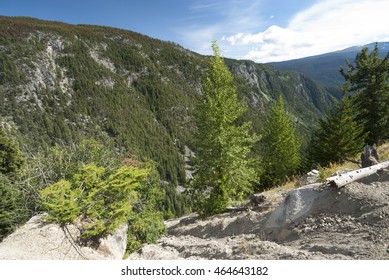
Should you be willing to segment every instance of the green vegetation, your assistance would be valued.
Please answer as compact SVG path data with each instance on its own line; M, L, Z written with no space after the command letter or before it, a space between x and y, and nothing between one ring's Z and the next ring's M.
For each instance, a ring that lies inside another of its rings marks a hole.
M1 174L0 179L0 190L1 194L0 205L2 210L0 214L0 239L4 238L17 226L36 213L46 210L49 214L46 221L53 221L64 225L77 219L83 223L83 231L82 236L86 241L111 233L121 224L129 223L128 240L128 251L135 251L143 242L154 242L165 230L163 222L163 211L165 207L175 210L175 205L166 205L163 200L165 199L165 189L169 189L170 185L162 187L160 183L160 178L155 165L151 163L142 163L132 157L127 157L121 162L120 155L113 150L113 143L107 138L104 145L94 140L84 139L79 143L66 146L57 145L45 151L40 151L29 155L17 179ZM9 143L10 137L1 139L6 139L5 143ZM15 154L19 155L20 151L16 150ZM180 198L175 198L180 202Z
M31 208L38 212L44 210L50 213L48 219L63 224L79 219L85 220L83 237L87 238L104 235L111 232L121 223L129 223L128 240L128 251L135 251L142 243L154 241L164 232L163 211L166 206L174 209L175 205L167 204L163 201L166 197L165 192L170 189L170 184L161 188L160 179L154 163L143 163L130 156L124 158L114 151L113 143L107 138L104 144L88 139L83 139L80 143L67 146L56 146L32 156L27 165L26 174L27 184L31 190L30 199ZM150 219L149 223L140 223L140 219ZM38 190L41 196L35 195ZM179 215L174 211L172 215ZM176 200L181 203L180 198Z
M0 241L9 234L13 232L18 225L26 221L29 215L28 211L25 207L25 199L22 190L17 186L13 180L2 174L0 174Z
M377 43L374 49L369 55L367 47L357 54L355 61L355 66L347 60L348 68L346 72L342 67L340 71L345 80L347 86L349 86L349 92L353 94L352 97L353 111L356 116L356 120L364 124L364 132L367 133L367 143L372 144L380 144L389 138L389 60L389 53L383 58L379 57Z
M246 194L252 192L252 183L256 181L256 171L248 157L254 143L259 139L250 132L251 123L236 124L245 110L242 101L238 101L238 97L233 82L233 77L226 67L223 60L220 56L217 44L213 44L214 55L211 59L208 70L203 83L203 92L198 110L197 118L196 151L194 188L200 197L200 201L204 201L202 197L207 188L211 188L209 196L198 210L208 214L221 213L232 199L240 199Z
M49 213L47 220L64 224L72 222L80 216L84 222L82 235L84 238L105 235L112 232L117 229L119 225L127 223L131 214L133 206L138 198L138 194L137 190L150 172L146 169L142 169L129 166L124 166L116 170L111 174L106 172L105 168L97 166L93 164L89 164L82 167L73 177L72 181L62 180L46 188L40 192L44 209Z
M295 174L298 170L300 162L300 141L295 131L295 124L292 118L285 109L282 97L280 97L278 101L272 107L266 116L264 128L262 132L261 147L261 154L263 158L263 175L261 178L261 185L265 188L277 185L284 182L289 177Z
M363 150L366 136L363 132L364 124L359 122L355 119L355 115L351 106L351 98L345 97L340 101L327 113L326 118L319 121L319 127L313 133L310 145L310 158L311 162L319 163L322 167L329 163L342 162L348 158L352 158Z
M0 124L0 241L13 230L18 224L24 222L28 214L27 210L24 206L23 190L17 184L17 178L24 163L24 159L18 145L2 126Z
M12 137L0 126L0 239L36 213L47 211L49 220L64 224L78 220L83 223L83 238L90 239L110 233L121 223L128 223L128 251L132 252L145 242L154 242L166 231L162 220L188 214L193 208L206 215L222 212L230 203L243 198L255 189L269 188L282 183L302 169L300 147L306 145L312 134L306 168L314 164L325 166L359 153L364 141L381 143L388 139L388 58L378 58L376 49L369 55L365 49L356 58L356 67L348 63L349 71L342 71L345 81L343 100L337 103L325 89L298 73L278 71L271 66L221 58L217 45L213 45L215 55L209 59L186 50L175 44L159 41L133 32L104 27L75 25L24 18L0 17L0 116L5 127L12 127ZM194 152L195 178L191 183L186 181L184 154L188 146ZM177 186L193 195L177 192ZM325 111L325 118L319 121Z
M192 139L196 129L193 116L202 75L206 67L204 57L184 49L173 43L162 42L134 32L105 27L66 24L19 17L0 17L0 45L2 50L0 68L0 115L5 116L18 127L19 139L23 146L33 153L44 147L49 147L57 144L68 145L79 142L85 136L102 142L107 135L113 139L116 147L145 161L152 160L158 163L157 167L162 179L176 185L186 185L183 158L184 146L194 147ZM270 103L264 101L261 91L271 99L282 95L292 114L302 119L317 119L328 98L323 90L297 73L282 73L269 66L246 61L226 60L226 64L234 74L238 97L244 99L248 108L243 117L245 121L253 122L253 130L258 131L262 126L262 118ZM312 122L302 122L298 129L307 135ZM251 75L257 75L259 88L246 79ZM249 71L248 76L241 75L239 70L243 64ZM54 55L50 57L47 52L51 47Z
M14 177L17 175L24 163L24 159L17 143L13 138L9 136L5 129L0 125L0 173L10 177Z
M342 87L343 95L342 100L331 109L324 119L319 122L319 126L313 134L309 148L310 152L311 162L325 166L331 163L343 162L346 158L351 158L361 152L365 143L370 144L380 144L389 139L389 65L389 52L385 58L378 57L378 49L377 44L373 50L369 55L367 47L357 54L355 61L355 66L347 60L348 70L340 69L341 73L346 80Z

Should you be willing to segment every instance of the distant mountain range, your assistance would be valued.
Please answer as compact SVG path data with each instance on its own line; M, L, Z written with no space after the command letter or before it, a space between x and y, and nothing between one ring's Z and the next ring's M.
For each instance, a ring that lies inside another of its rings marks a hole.
M343 50L303 58L280 62L268 63L281 70L288 70L301 72L308 77L322 84L335 95L340 94L339 85L344 82L344 80L339 71L340 66L346 67L345 59L347 59L351 62L353 62L358 52L359 52L366 47L370 50L373 50L376 43L371 43L366 45L349 47ZM378 42L378 46L380 51L380 56L385 56L389 50L389 42Z

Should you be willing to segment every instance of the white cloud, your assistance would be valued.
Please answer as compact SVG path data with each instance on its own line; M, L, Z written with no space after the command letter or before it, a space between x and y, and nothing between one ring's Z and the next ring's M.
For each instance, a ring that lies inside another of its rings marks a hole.
M201 27L193 26L185 28L185 30L177 30L177 33L179 33L183 41L186 42L186 45L191 46L190 49L203 54L211 54L211 42L217 39L216 34L220 33L220 28L216 25L210 25L212 26Z
M248 33L256 29L263 22L261 12L262 1L256 0L204 0L199 0L191 5L189 9L193 14L193 16L200 16L203 21L199 21L194 25L183 25L174 30L179 36L181 41L184 46L197 52L204 54L212 54L211 43L214 40L218 40L221 47L221 54L227 56L234 56L232 47L235 42L240 42L239 36L245 35L247 40L251 42L259 42L256 33L248 37ZM223 39L228 39L228 45L224 48ZM225 36L227 31L229 37ZM236 34L234 37L230 34Z
M294 16L286 28L273 25L262 32L254 33L250 33L238 32L234 35L224 36L222 49L232 57L238 58L251 59L259 62L280 61L328 52L344 48L355 45L360 45L376 41L383 41L388 39L389 35L389 17L388 13L389 9L389 0L323 0Z

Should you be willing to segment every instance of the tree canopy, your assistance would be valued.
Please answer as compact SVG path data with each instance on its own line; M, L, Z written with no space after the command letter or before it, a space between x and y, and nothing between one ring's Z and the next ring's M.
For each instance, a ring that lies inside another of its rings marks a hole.
M284 181L289 176L294 174L298 170L300 159L300 142L296 135L295 129L295 125L291 117L285 109L284 102L281 96L280 96L278 101L272 107L266 117L264 127L262 132L261 147L261 153L263 160L263 166L264 172L261 184L266 187L273 186Z
M318 128L313 133L310 144L309 150L310 162L324 166L328 164L328 163L341 162L348 158L351 158L362 151L367 133L364 133L364 123L357 121L352 107L351 98L349 97L343 97L343 99L335 104L334 108L330 109L325 118L319 121Z
M0 173L9 176L14 176L20 169L24 163L24 159L20 150L17 142L15 142L11 136L9 136L5 129L0 125Z
M341 67L340 71L344 78L346 83L349 88L349 93L352 94L352 102L356 116L356 120L364 124L364 132L368 134L366 140L368 144L379 144L389 138L389 53L383 58L379 56L379 51L377 43L374 49L370 54L367 47L357 54L355 61L355 65L347 60L347 71Z
M19 223L24 222L28 215L25 203L22 189L15 183L21 168L23 167L25 161L19 148L18 144L7 132L0 124L0 240L12 231Z
M194 184L196 192L202 196L207 189L210 193L201 210L207 214L219 213L224 210L232 198L237 199L252 191L252 182L256 180L256 172L248 155L258 137L250 132L251 122L238 123L245 110L243 102L238 100L236 89L233 84L233 77L225 65L224 61L220 56L218 46L213 42L214 56L210 59L209 68L203 80L203 93L200 98L196 122L197 126L196 143L195 175Z

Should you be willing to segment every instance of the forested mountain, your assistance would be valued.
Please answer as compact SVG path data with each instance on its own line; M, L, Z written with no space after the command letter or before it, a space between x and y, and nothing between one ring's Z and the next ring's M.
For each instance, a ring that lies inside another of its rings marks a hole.
M332 52L314 56L280 62L274 62L270 64L281 70L288 70L301 72L313 80L322 84L335 95L340 95L339 85L344 82L344 79L340 73L338 68L347 66L346 59L350 60L350 62L353 62L358 52L360 52L365 47L372 51L376 43L371 43L366 45L347 48L343 50ZM378 42L378 47L380 51L380 57L384 57L389 50L389 42Z
M31 151L58 143L67 144L76 142L84 136L92 137L101 141L108 136L114 140L118 149L142 159L150 159L157 162L162 179L175 183L185 183L184 159L185 147L192 147L192 137L195 126L192 118L198 95L202 93L201 80L208 58L185 49L174 43L157 40L134 32L106 27L67 24L20 17L0 17L0 121L17 139L23 149ZM302 74L281 71L269 65L257 64L253 62L225 59L226 64L234 75L239 97L244 99L248 109L245 118L252 121L256 130L261 127L263 115L275 100L281 95L285 101L285 105L293 115L300 131L307 131L331 103L330 93Z

